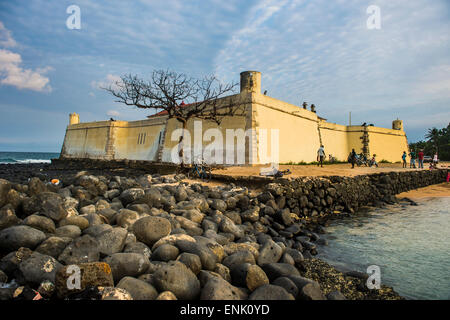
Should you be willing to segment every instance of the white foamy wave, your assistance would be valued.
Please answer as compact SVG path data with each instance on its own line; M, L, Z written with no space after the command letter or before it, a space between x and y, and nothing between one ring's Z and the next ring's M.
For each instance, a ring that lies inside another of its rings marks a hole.
M16 160L16 163L51 163L51 160L43 159L27 159L23 160Z

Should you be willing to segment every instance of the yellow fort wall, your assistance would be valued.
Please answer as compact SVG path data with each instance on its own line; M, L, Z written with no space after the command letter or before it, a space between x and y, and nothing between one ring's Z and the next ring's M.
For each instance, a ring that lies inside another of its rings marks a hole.
M366 129L369 139L368 145L370 154L377 154L377 161L386 160L393 162L400 161L402 152L408 150L407 138L403 130L402 120L394 120L393 125L397 130L377 127L347 126L330 123L319 117L316 113L298 106L261 94L261 74L256 71L241 72L241 93L220 99L217 106L227 106L231 101L238 102L245 111L241 116L226 117L219 126L214 122L190 118L185 127L192 134L184 139L185 160L197 160L194 154L195 138L201 144L203 150L214 141L215 137L208 141L204 141L205 134L211 133L209 129L216 128L221 132L222 146L222 158L221 163L226 164L227 154L227 130L240 130L247 133L252 129L255 134L242 140L232 139L232 145L235 152L233 164L237 164L237 154L245 154L244 164L266 164L272 162L274 151L278 148L278 163L314 162L317 158L317 151L321 142L324 146L327 159L330 154L341 161L345 161L353 147L357 153L362 152L363 142L361 137ZM173 153L177 154L179 141L173 134L176 129L182 128L182 123L167 116L155 116L139 121L103 121L87 123L79 123L79 115L75 113L70 115L70 119L61 153L62 158L123 159L174 162ZM277 146L271 144L271 132L278 130L279 138ZM194 122L201 122L201 136L194 136Z
M317 115L313 112L302 109L295 106L264 95L255 95L253 102L255 109L254 116L257 129L258 149L258 163L266 164L267 162L260 158L260 154L263 142L261 133L262 129L267 131L267 155L270 157L272 153L271 137L270 132L277 129L279 133L279 162L283 163L304 161L309 162L316 160L316 152L319 147L319 139L317 125Z

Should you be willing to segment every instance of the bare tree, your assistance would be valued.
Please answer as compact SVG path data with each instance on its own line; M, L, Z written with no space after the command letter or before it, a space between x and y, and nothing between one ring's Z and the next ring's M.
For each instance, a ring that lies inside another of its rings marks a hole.
M102 88L109 92L118 99L116 101L127 105L145 109L152 109L156 112L162 111L166 111L169 118L174 118L181 122L183 129L186 129L188 120L195 118L212 121L219 125L225 117L246 115L239 95L228 95L234 92L239 83L231 83L223 84L214 76L207 76L202 79L191 78L186 75L166 70L154 70L149 81L142 79L135 75L128 74L121 77L121 81L118 81L106 88ZM181 147L179 155L181 159L183 159L183 151ZM181 144L184 138L181 135L179 143ZM180 161L183 167L183 160Z

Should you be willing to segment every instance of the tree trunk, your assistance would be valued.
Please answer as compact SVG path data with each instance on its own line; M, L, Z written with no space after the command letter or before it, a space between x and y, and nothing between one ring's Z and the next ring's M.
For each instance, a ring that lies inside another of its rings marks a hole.
M184 134L185 130L187 127L187 120L182 121L184 120L176 119L182 123L182 127L183 129L182 134L179 141L179 144L181 144L181 147L179 151L180 163L180 167L183 168L184 168L184 158L183 160L184 154L184 149L183 151L184 145Z

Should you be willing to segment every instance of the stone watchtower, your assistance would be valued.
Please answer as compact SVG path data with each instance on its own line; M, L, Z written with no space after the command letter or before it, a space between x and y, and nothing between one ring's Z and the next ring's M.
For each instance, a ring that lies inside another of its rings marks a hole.
M80 123L79 116L77 113L71 113L69 116L69 125L71 125Z
M392 122L392 129L396 130L400 130L403 131L403 121L398 119Z
M240 92L243 93L243 92L250 93L261 93L261 73L257 71L245 71L240 73Z

